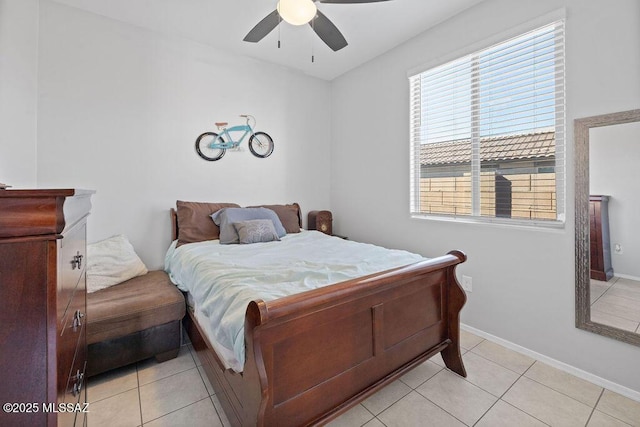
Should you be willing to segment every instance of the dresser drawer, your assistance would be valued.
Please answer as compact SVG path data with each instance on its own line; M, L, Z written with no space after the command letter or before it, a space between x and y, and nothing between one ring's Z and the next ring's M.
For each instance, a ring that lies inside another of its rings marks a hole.
M57 376L58 380L58 400L62 401L63 397L68 391L69 378L75 375L77 369L80 369L76 365L86 362L86 332L85 328L86 298L84 288L80 288L75 292L71 301L68 307L66 316L62 319L57 341L58 351ZM84 281L84 274L81 279Z
M67 372L64 380L58 382L64 385L58 394L58 404L62 403L67 404L81 404L86 402L86 367L87 351L86 342L84 338L84 325L81 326L82 331L81 337L78 341L71 367ZM58 427L65 426L73 426L77 421L78 417L82 418L82 413L76 412L67 413L60 412L58 415Z
M64 234L63 238L59 240L58 274L57 309L59 320L67 316L68 307L73 294L85 269L86 259L86 223L81 222Z
M85 375L86 371L86 359L84 362L86 351L83 355L77 354L69 380L66 392L59 401L59 403L64 403L66 409L71 405L75 405L74 408L84 409L83 403L86 402L86 385L87 383ZM71 412L58 412L57 427L72 426L82 426L85 413L75 410Z
M85 377L86 367L86 351L82 351L79 347L79 351L76 355L72 369L69 376L68 381L63 399L63 403L73 403L84 402L83 396L85 396L85 390L87 382Z

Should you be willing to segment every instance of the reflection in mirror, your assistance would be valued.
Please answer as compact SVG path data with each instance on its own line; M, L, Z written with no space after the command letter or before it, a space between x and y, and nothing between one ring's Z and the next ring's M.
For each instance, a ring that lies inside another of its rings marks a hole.
M591 320L635 333L640 333L640 249L640 172L637 168L640 164L640 122L613 125L589 129L589 186L590 192Z
M640 345L640 244L640 118L640 109L576 120L575 125L576 157L576 326L587 330L635 344Z

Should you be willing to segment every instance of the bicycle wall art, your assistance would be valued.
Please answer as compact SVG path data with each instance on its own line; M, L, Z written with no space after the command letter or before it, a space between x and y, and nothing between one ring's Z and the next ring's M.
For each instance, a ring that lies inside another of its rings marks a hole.
M261 158L265 158L270 156L274 149L274 144L272 139L266 132L254 132L256 121L252 115L239 115L246 120L246 124L229 127L227 122L219 122L215 123L218 129L218 133L210 132L206 132L200 135L196 140L195 147L199 156L205 160L210 161L216 161L222 158L225 154L227 149L237 149L243 141L247 135L250 135L248 142L249 149L254 156ZM236 135L234 140L232 133ZM249 123L253 121L253 126Z

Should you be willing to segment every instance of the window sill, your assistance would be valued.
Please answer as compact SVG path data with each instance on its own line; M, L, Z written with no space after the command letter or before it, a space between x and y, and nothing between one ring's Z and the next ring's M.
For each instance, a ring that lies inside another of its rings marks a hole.
M505 228L509 228L540 231L545 230L551 231L556 230L564 230L566 223L564 220L555 220L551 221L537 220L526 220L503 218L457 216L440 215L416 213L411 213L411 219L435 221L495 226Z

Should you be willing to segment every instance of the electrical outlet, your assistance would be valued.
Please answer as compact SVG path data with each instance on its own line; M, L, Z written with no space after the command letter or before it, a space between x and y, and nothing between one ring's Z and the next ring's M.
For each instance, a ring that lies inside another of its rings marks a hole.
M616 254L623 254L623 249L621 245L622 244L616 243L614 246L614 250Z
M462 275L462 285L463 289L467 292L472 292L472 278L469 276Z

